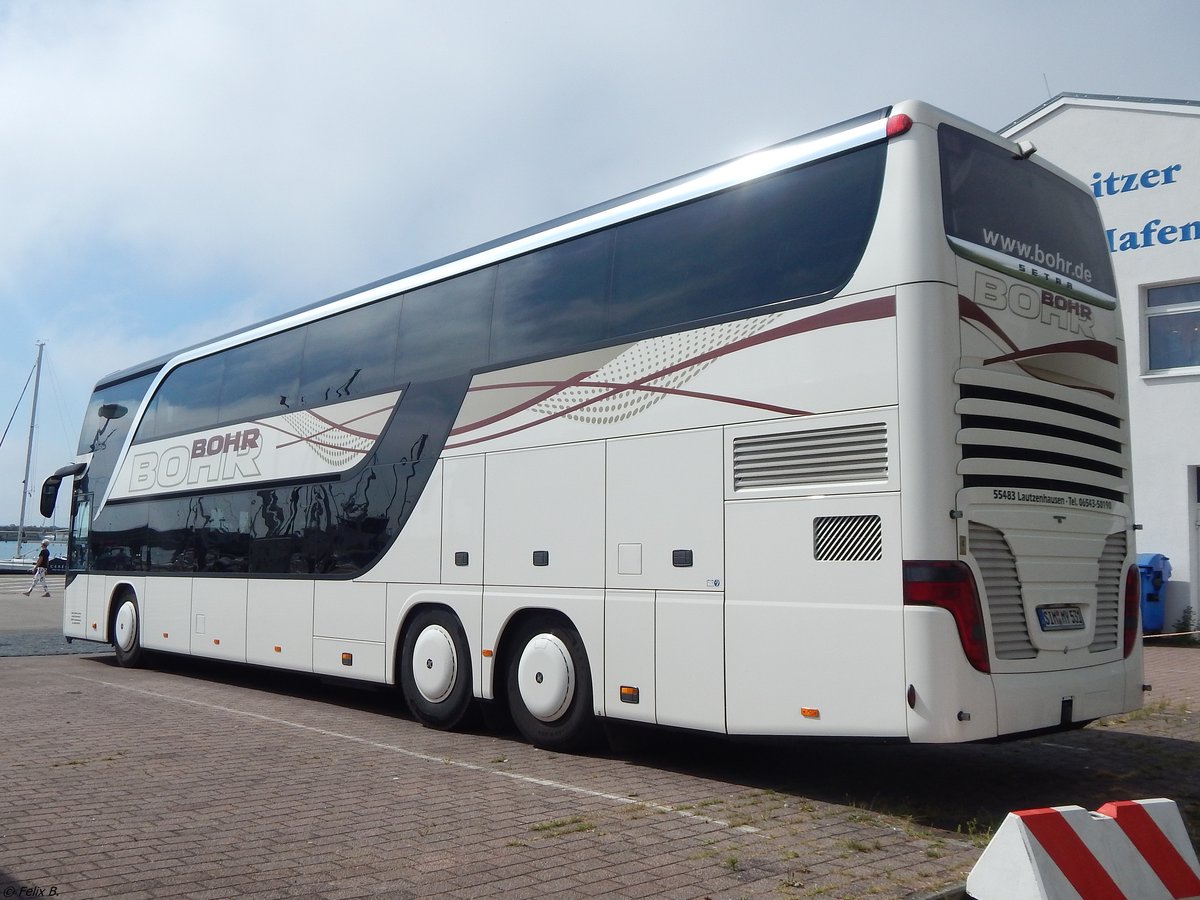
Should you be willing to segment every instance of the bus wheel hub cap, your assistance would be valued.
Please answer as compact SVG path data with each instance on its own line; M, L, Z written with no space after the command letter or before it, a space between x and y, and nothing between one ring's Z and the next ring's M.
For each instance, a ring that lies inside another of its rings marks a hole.
M115 640L122 651L129 651L133 647L136 631L136 608L132 602L124 602L118 610L115 621Z
M413 645L412 672L415 684L422 697L432 703L441 702L450 694L454 686L457 672L457 658L452 636L441 625L430 625L421 631Z
M534 717L545 722L551 722L559 718L569 706L573 697L575 685L575 673L569 650L561 640L553 634L544 633L535 636L528 642L521 656L518 666L517 680L522 700L525 706Z

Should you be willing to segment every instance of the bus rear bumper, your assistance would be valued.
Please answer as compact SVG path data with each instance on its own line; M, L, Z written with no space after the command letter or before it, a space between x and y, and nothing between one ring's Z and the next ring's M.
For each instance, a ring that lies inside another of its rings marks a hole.
M1141 668L1131 665L1128 659L1105 664L1055 672L1039 672L1024 674L1000 674L994 676L997 704L997 723L1000 736L1083 724L1102 717L1125 713L1140 705L1140 683L1138 687L1138 702L1131 704L1127 699L1128 674Z
M915 743L970 742L1072 727L1100 718L1129 712L1141 707L1143 668L1140 641L1128 658L1076 668L1020 673L986 673L975 670L962 652L950 613L939 609L912 607L905 609L905 642L909 708L907 718L908 739Z

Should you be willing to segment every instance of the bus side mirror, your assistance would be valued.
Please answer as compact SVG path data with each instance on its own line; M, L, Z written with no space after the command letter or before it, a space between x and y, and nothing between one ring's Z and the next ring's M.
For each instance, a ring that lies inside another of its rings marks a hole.
M86 464L78 463L63 467L46 479L41 488L40 503L40 513L45 518L52 518L61 482L65 477L78 475L86 470Z

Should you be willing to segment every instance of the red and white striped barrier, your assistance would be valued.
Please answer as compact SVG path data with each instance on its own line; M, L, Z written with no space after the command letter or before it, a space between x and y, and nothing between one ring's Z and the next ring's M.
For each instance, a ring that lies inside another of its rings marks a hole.
M1093 813L1076 806L1027 810L1009 813L968 877L966 891L973 900L1133 900L1180 900L1200 897L1200 866L1175 802L1167 799L1109 802Z

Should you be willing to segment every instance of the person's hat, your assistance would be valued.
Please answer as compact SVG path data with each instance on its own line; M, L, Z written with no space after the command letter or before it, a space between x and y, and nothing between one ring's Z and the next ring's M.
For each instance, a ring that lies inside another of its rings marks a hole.
M50 542L49 539L43 539L42 544L42 546L48 546Z

